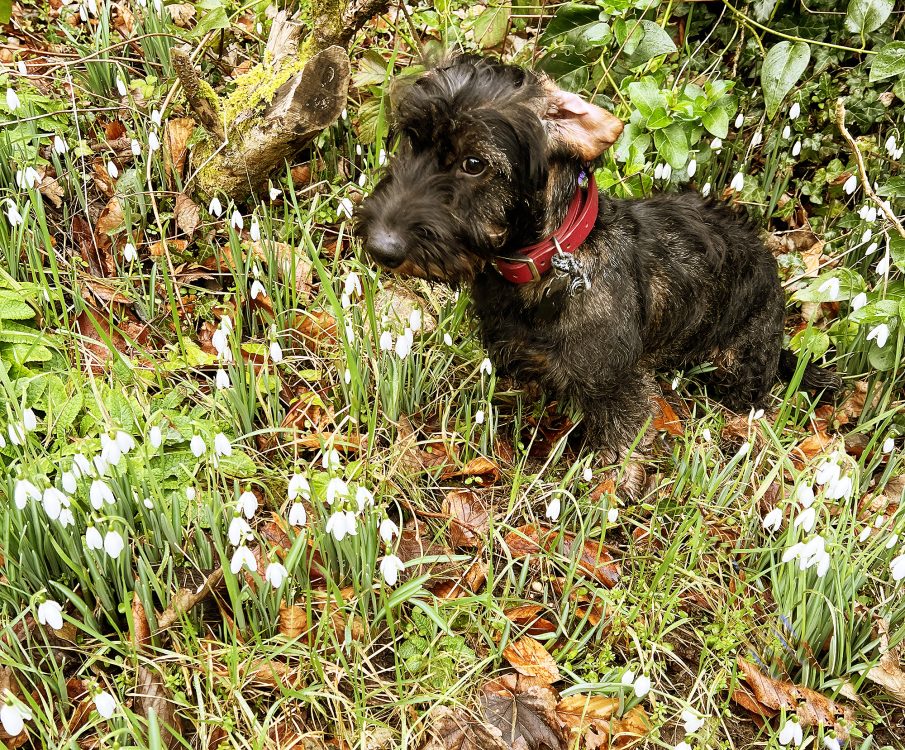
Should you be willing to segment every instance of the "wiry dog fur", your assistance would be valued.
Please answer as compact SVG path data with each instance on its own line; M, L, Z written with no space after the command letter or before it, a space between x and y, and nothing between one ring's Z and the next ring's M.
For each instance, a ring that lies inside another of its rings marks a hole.
M622 454L651 414L654 368L687 368L710 360L716 367L709 384L729 406L739 409L762 404L778 375L785 302L774 260L750 225L725 206L690 192L631 201L611 199L602 194L595 228L576 254L591 281L590 289L570 298L560 277L551 271L538 282L516 285L504 279L489 263L497 255L508 255L551 234L563 220L586 162L616 140L622 125L616 119L526 70L485 59L462 55L424 74L403 96L394 115L399 147L384 176L357 213L357 232L377 262L397 272L455 284L470 283L484 342L499 370L536 381L561 397L575 398L585 414L586 435L594 446ZM481 175L467 174L464 161L473 157L487 164Z

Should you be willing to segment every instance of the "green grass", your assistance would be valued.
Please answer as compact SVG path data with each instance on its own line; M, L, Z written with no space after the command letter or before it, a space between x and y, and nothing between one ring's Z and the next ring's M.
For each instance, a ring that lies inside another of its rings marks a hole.
M421 747L438 705L475 711L487 680L511 671L503 650L530 631L557 663L559 694L614 697L619 718L640 706L649 718L643 746L672 747L683 739L681 712L692 709L705 720L686 740L696 748L776 747L786 713L760 724L730 698L740 684L739 659L854 708L849 747L905 747L902 706L866 674L905 640L905 600L892 563L903 554L903 255L891 222L859 215L866 196L843 188L855 162L831 121L836 96L868 82L863 56L820 48L826 17L801 11L819 59L793 95L803 113L792 120L787 100L774 121L766 119L755 73L759 51L750 23L701 4L667 4L610 10L616 19L655 20L672 32L683 17L686 42L674 53L630 70L621 42L598 53L613 64L571 81L599 94L627 121L635 109L628 85L648 75L664 93L702 76L732 81L742 119L716 149L705 133L697 146L694 178L686 167L654 180L662 155L615 150L597 172L600 184L624 197L690 184L740 202L774 238L789 296L789 342L802 357L793 385L776 387L767 415L733 415L707 396L691 373L663 373L663 394L681 416L681 435L660 432L644 459L651 482L637 501L614 491L621 470L569 445L568 425L581 416L499 377L477 341L466 293L381 274L362 255L340 206L374 187L385 145L388 74L410 72L415 38L476 46L475 32L454 4L415 9L411 23L367 28L351 50L356 79L348 110L301 158L311 178L289 169L272 180L282 194L210 214L207 198L188 192L200 208L200 225L187 247L178 246L174 199L185 183L169 175L161 149L150 152L151 112L169 101L163 121L185 114L182 99L172 96L168 48L190 33L136 3L133 46L108 21L55 28L45 9L27 11L38 38L56 38L73 55L65 68L24 77L14 68L23 53L0 76L0 92L15 89L20 105L12 112L0 95L0 391L3 395L0 497L0 685L7 716L24 714L29 747L277 748L304 736L312 747ZM883 149L887 138L905 139L900 91L886 109L877 98L900 84L888 80L848 102L872 178L901 216L901 164ZM793 387L810 359L834 365L847 383L835 406L820 405ZM447 509L453 491L487 510L486 523L465 544ZM240 31L240 15L268 24L263 7L228 7L236 49L256 60L261 43ZM518 60L535 48L538 7L511 16L510 36L528 40ZM783 559L820 535L828 567ZM244 539L229 540L247 491L259 502ZM56 178L61 197L47 184L17 186L15 173L30 166ZM113 119L140 150L113 153L104 134ZM603 586L599 550L610 551L621 569L617 585ZM395 586L384 581L380 563L394 554L406 564ZM114 196L124 217L107 234L96 228ZM118 556L90 547L85 535L92 526L109 545L124 539ZM251 549L256 572L230 570L237 546ZM626 670L649 678L653 689L639 698L623 680ZM62 604L63 629L42 626L48 600ZM211 56L203 68L220 92L231 86ZM107 464L102 478L72 475L102 454ZM94 698L104 690L117 701L110 719L95 711ZM289 574L276 589L265 580L265 568L279 561ZM352 519L356 533L338 541L326 528ZM294 474L305 475L310 489L292 498L288 488ZM533 544L527 524L551 526L543 545ZM191 594L212 575L213 593L196 603ZM877 34L891 39L902 25L895 14ZM123 456L112 446L121 432L135 442ZM818 748L828 727L808 727L804 732ZM306 525L288 524L297 502L305 506ZM839 477L819 485L827 461L839 466ZM763 526L773 508L782 514L777 531ZM884 347L869 334L882 324L890 334ZM811 265L816 240L825 241L818 270ZM889 251L890 269L878 275L877 262ZM738 172L745 177L741 191L728 190ZM236 209L244 219L241 232L229 220ZM382 538L388 520L402 535ZM167 734L176 712L180 739ZM119 178L103 179L113 158ZM741 42L741 65L729 54Z

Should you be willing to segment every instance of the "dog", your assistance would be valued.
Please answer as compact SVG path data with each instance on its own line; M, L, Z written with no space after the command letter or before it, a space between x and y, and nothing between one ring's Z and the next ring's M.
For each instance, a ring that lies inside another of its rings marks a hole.
M396 106L393 133L399 144L381 179L357 210L355 231L374 262L393 272L454 285L469 285L483 341L499 371L538 384L581 407L586 441L615 461L625 457L652 415L656 369L686 369L709 361L715 368L705 376L709 388L732 410L764 406L782 364L794 371L795 356L782 351L785 301L775 260L749 222L723 204L691 191L635 200L615 200L597 191L591 164L619 138L624 124L604 109L558 87L547 77L491 59L461 54L426 72L406 90ZM814 388L835 385L832 374L809 364L803 383Z

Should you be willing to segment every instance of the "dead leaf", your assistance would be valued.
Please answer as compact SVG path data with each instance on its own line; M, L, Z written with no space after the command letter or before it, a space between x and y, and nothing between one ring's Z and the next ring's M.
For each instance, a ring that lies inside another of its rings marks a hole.
M109 200L98 218L96 225L97 232L106 233L112 232L119 228L123 225L125 220L122 206L118 198L114 197Z
M196 124L192 118L175 118L167 121L165 127L165 164L168 181L173 184L175 175L182 176L188 152L187 145Z
M174 213L177 226L181 230L191 239L200 222L200 209L185 192L176 196Z
M421 322L421 330L426 334L432 332L436 327L436 318L426 311L427 306L425 301L402 284L391 281L376 292L374 299L374 308L379 320L382 315L386 315L390 323L402 327L409 326L412 315L416 310L420 312Z
M149 254L153 257L161 257L165 255L167 251L174 251L178 253L183 253L186 249L188 244L186 240L168 239L170 240L163 240L152 243L149 248Z
M618 709L620 701L618 698L613 698L605 696L577 694L561 699L556 708L557 714L562 723L571 731L577 730L581 732L583 727L593 721L609 721Z
M810 461L816 456L824 452L827 447L831 444L832 439L825 431L819 431L812 434L806 438L793 449L793 453L806 461Z
M436 597L446 600L450 600L472 595L479 592L486 580L487 564L477 559L461 576L440 581L429 588Z
M162 674L157 669L140 664L138 668L138 676L136 689L132 704L133 712L147 720L151 712L155 713L160 729L160 734L165 747L170 749L180 747L181 722L177 713L175 704L171 701Z
M486 724L467 713L461 708L451 709L441 706L431 709L427 740L422 744L420 750L507 750L509 746L502 741L499 730Z
M681 421L672 407L666 400L659 396L654 398L659 408L659 415L654 418L653 423L653 427L659 431L664 431L671 435L678 437L682 436L684 431Z
M150 628L146 612L137 591L134 590L132 604L132 632L133 644L137 650L141 651L147 648L151 643L151 635Z
M884 618L877 618L875 628L880 637L879 650L881 655L878 663L867 672L867 679L881 687L892 698L901 704L905 705L905 672L902 668L901 656L902 650L901 645L893 649L889 649L889 622Z
M165 6L171 17L174 24L181 28L189 28L195 16L195 7L189 3L173 3Z
M506 746L523 750L560 750L564 739L556 714L556 693L549 686L533 685L524 690L519 689L516 675L506 675L500 678L492 680L483 687L481 697L485 721L500 732Z
M442 512L450 516L451 520L449 530L450 544L454 547L477 547L481 542L481 537L489 530L489 515L486 507L476 493L470 490L455 490L448 493L442 504Z
M538 604L526 604L506 610L504 614L510 621L522 628L530 635L539 635L556 632L557 628L555 623L540 615L546 612L546 607Z
M274 255L279 263L280 270L285 278L294 277L296 290L304 300L310 298L311 292L313 269L313 264L309 256L300 248L296 249L292 245L274 240L269 240L266 244L261 241L253 241L250 248L255 257L263 261L269 261Z
M332 408L321 396L314 392L303 390L297 394L280 426L286 430L324 435L334 424L334 416Z
M50 201L56 208L60 208L65 194L63 189L56 178L47 173L46 168L38 168L39 178L38 189L41 194Z
M558 668L552 656L541 643L529 636L523 636L508 644L503 651L503 656L517 672L526 676L538 678L545 684L552 684L560 679Z
M480 479L482 484L492 484L498 481L501 475L499 467L491 460L483 456L479 456L471 460L463 467L451 466L446 467L441 474L441 479L447 479L465 477L472 477Z
M330 344L337 342L337 324L335 318L328 312L321 310L307 312L295 319L295 328L297 332L311 343L316 344L322 342Z
M562 699L557 706L557 715L563 727L567 729L571 738L571 746L579 746L590 749L610 750L625 748L633 744L648 734L651 728L645 710L640 706L636 706L621 717L615 717L620 701L615 698L579 694Z
M606 586L611 588L618 584L620 576L619 566L602 544L595 540L587 540L579 546L575 535L567 532L556 532L548 526L531 524L526 524L508 533L504 540L512 555L516 558L539 552L542 548L549 552L558 552L564 557L573 559L577 556L578 566L583 572Z
M766 675L753 663L739 657L737 662L754 698L762 705L773 711L784 710L788 713L795 713L803 726L832 726L841 739L846 739L848 735L847 725L853 721L854 715L851 707L834 702L821 694L808 688L794 685L790 682L777 680Z

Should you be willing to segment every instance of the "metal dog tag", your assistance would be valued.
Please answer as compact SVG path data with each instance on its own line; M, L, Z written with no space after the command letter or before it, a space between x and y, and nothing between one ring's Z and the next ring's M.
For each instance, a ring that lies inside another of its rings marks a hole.
M568 294L570 298L590 288L591 284L590 280L581 263L574 255L564 253L560 251L551 259L551 265L557 273L567 277L569 281L568 288Z

